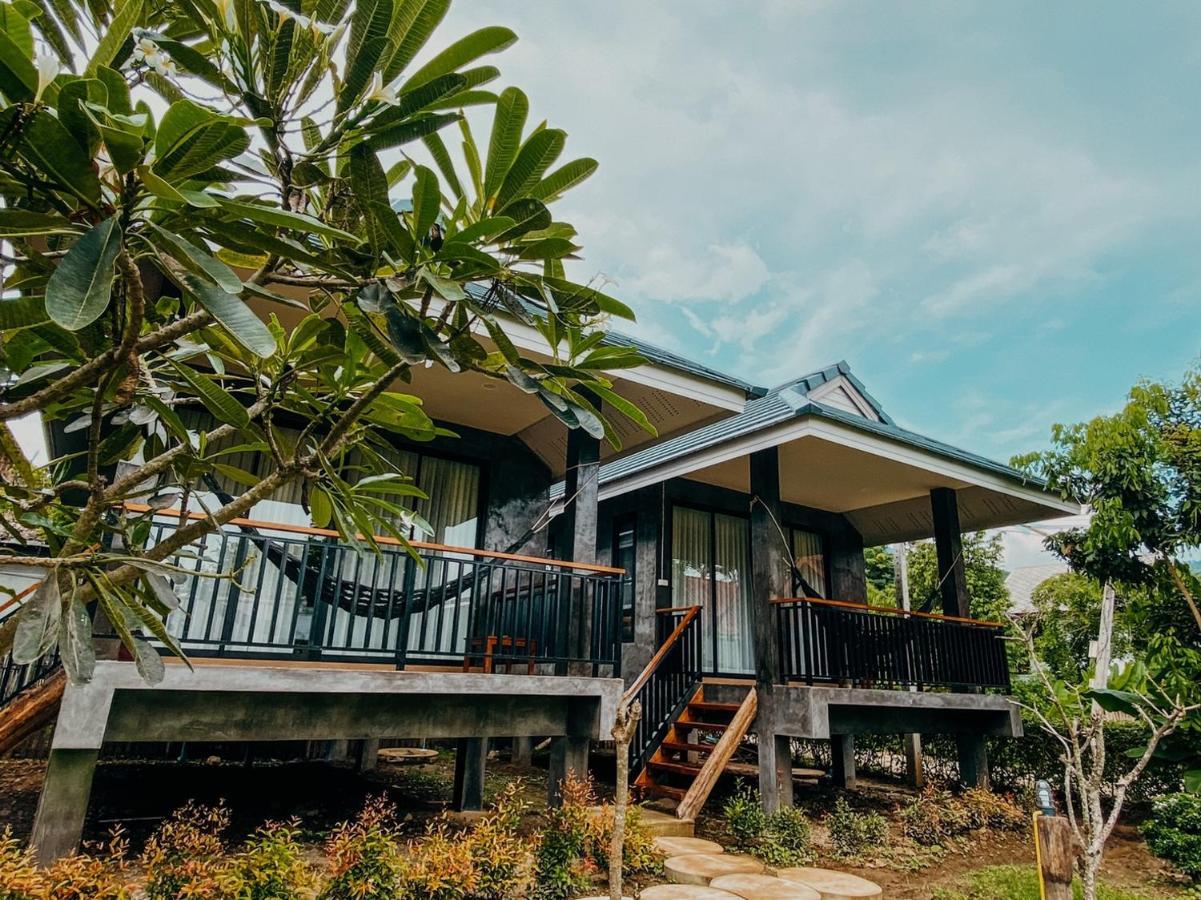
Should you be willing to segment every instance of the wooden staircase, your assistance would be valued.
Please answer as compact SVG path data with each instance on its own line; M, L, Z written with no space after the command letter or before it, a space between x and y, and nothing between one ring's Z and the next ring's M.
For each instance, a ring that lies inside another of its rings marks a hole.
M705 699L703 682L701 683L668 728L665 736L650 756L635 780L635 786L647 795L672 799L678 802L676 816L682 819L692 819L699 812L754 721L757 710L757 693L751 687L741 703L712 702Z
M10 752L35 733L54 722L58 713L66 683L65 671L59 666L40 679L30 683L0 706L0 757Z

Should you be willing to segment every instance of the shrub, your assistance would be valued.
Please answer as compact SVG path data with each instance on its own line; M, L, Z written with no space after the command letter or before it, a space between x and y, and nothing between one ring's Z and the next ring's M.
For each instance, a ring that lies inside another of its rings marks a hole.
M642 807L631 805L627 807L625 833L623 844L622 865L623 875L656 874L662 871L664 856L654 845L654 836L642 820ZM589 860L598 868L607 871L615 812L613 804L606 804L590 817L585 852Z
M723 805L723 815L737 847L756 856L773 867L784 867L802 865L810 860L810 824L802 811L793 807L784 807L769 815L764 812L759 792L743 782Z
M313 868L305 859L305 852L299 841L300 835L297 820L286 823L268 823L257 829L228 864L225 876L226 889L230 897L239 900L292 900L296 898L314 896L319 878Z
M12 835L10 827L6 826L0 834L0 900L36 900L45 888L45 881L35 862L32 850L23 847Z
M223 805L209 807L189 802L164 822L148 840L140 859L147 872L145 895L149 900L174 900L181 897L197 900L227 897L224 881L225 847L223 836L229 825L229 810Z
M397 898L401 900L459 900L474 895L478 879L469 843L462 835L450 833L445 822L432 822L421 840L409 844L407 857L400 860L395 893L353 895L356 899L361 896Z
M589 831L590 808L595 800L590 782L570 775L562 784L563 799L560 806L548 812L548 822L535 853L534 885L531 896L539 900L561 900L585 888L597 866L586 856Z
M904 834L918 843L928 846L940 845L977 829L988 828L1000 830L1025 830L1029 821L1024 810L1010 798L981 789L968 789L958 796L946 790L928 788L902 808L900 815Z
M529 843L521 838L519 831L522 818L529 808L529 804L520 797L521 781L517 780L506 785L488 814L478 822L467 837L467 843L474 868L475 886L473 895L484 900L498 900L519 895L522 888L528 880L531 852Z
M108 842L94 847L92 853L72 854L56 861L45 873L46 888L44 896L50 900L128 900L132 895L127 883L127 864L128 842L118 826L111 832Z
M863 813L851 809L845 798L839 797L833 810L826 820L826 824L836 855L843 857L857 857L870 847L882 844L887 839L888 827L886 820L876 812Z
M356 819L337 825L326 844L326 851L331 861L330 880L320 894L321 900L391 900L398 895L402 870L394 807L383 796L368 799Z
M1185 793L1173 793L1156 798L1153 803L1151 816L1142 827L1148 846L1154 854L1172 863L1176 868L1195 879L1201 878L1201 796Z
M767 816L763 809L759 792L742 781L736 790L723 804L723 815L738 849L749 851L753 849L767 829Z

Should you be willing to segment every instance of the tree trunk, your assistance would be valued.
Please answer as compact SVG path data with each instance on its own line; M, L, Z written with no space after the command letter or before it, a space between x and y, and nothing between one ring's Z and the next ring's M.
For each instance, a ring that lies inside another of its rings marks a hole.
M624 702L618 705L612 733L615 742L616 762L616 789L614 801L614 816L609 853L609 890L611 900L622 900L622 878L625 823L628 799L629 765L629 744L641 715L641 704L637 700L627 706Z
M1081 858L1082 900L1097 900L1098 878L1101 859L1101 854L1084 853Z

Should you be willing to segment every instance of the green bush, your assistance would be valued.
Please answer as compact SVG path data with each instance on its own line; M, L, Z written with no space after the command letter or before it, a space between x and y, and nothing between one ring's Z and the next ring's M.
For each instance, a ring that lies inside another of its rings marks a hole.
M560 806L548 812L548 820L535 854L534 885L532 895L537 900L562 900L586 888L597 867L587 856L590 808L595 800L590 782L570 776L562 784L563 799Z
M1154 854L1169 861L1178 869L1193 878L1201 878L1201 796L1185 793L1175 793L1156 798L1153 803L1151 817L1144 823L1142 830L1149 847Z
M1027 827L1029 819L1024 809L1011 798L982 789L969 789L958 795L950 791L928 788L901 809L900 816L903 834L924 846L936 846L975 830L986 828L1001 830L1021 830Z
M22 846L12 835L10 826L5 826L0 835L0 900L36 900L45 888L45 880L38 868L31 850Z
M810 824L803 812L795 807L784 807L769 815L764 812L759 792L743 782L723 805L723 815L737 848L754 855L776 868L801 865L810 860Z
M227 876L229 896L238 900L291 900L315 895L318 879L317 873L306 860L297 820L284 823L267 823L256 830L229 862Z
M369 799L355 819L338 825L331 834L325 850L331 861L330 881L320 894L321 900L392 900L398 896L402 868L394 807L383 797Z
M148 840L141 857L147 876L144 895L150 900L174 900L185 897L195 900L204 900L228 897L224 834L230 823L230 811L222 805L211 807L189 802L161 824Z
M883 844L887 840L888 830L888 822L876 812L860 812L853 810L844 798L840 797L836 802L834 809L827 818L826 825L836 855L846 858L858 857L869 848Z

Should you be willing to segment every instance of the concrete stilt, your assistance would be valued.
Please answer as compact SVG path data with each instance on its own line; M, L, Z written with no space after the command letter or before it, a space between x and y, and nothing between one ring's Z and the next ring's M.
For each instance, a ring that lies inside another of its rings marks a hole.
M532 757L533 753L534 739L530 737L518 737L513 738L511 758L511 763L515 766L529 768L532 764Z
M957 743L960 772L960 782L967 787L989 789L989 770L986 740L983 735L973 734L957 735Z
M349 758L350 752L350 744L349 740L339 739L341 740L331 740L325 742L325 748L324 757L326 761L333 762L340 762L345 761Z
M87 811L92 783L99 751L86 749L55 749L50 752L46 774L36 813L30 842L36 849L37 858L40 864L47 865L78 848Z
M835 786L850 790L856 787L856 769L854 751L854 735L831 735L832 778Z
M453 807L456 811L477 811L483 809L483 795L488 743L487 738L464 738L459 740L456 755Z
M570 773L582 779L588 774L589 739L585 737L566 736L555 738L551 745L550 763L548 781L548 803L551 807L560 805L562 798L562 784Z
M906 765L906 779L909 785L920 790L925 784L924 762L922 748L921 735L910 733L902 736Z
M359 772L372 771L377 768L380 745L380 739L365 739L355 742L356 767Z
M784 735L761 735L758 743L759 759L759 776L760 792L765 810L769 813L793 805L793 793L791 747L788 737Z

